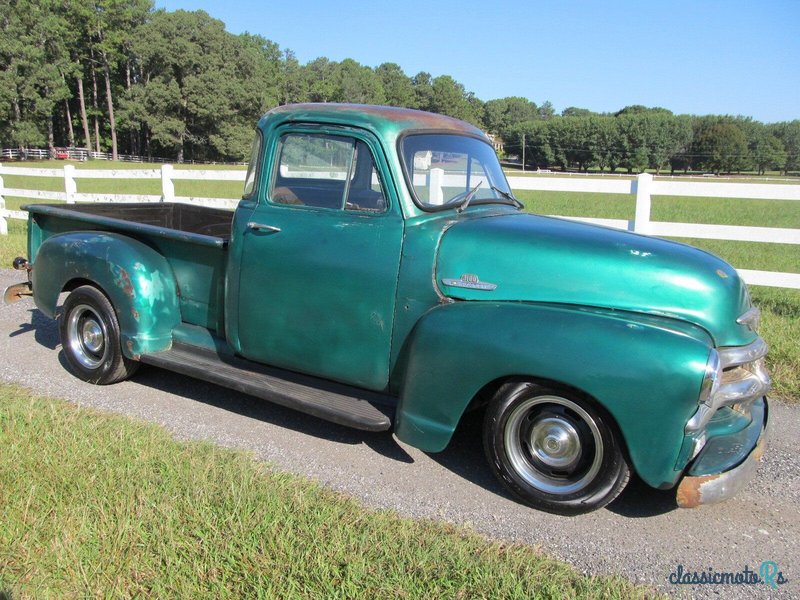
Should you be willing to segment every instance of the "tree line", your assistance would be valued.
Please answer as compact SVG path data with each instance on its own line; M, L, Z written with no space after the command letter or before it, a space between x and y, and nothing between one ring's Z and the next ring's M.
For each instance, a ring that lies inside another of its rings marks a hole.
M482 101L452 77L421 72L409 77L395 62L371 68L348 58L338 63L322 57L301 65L293 53L258 35L227 33L224 24L202 11L156 11L151 0L0 0L0 144L6 147L83 147L90 151L164 157L176 160L245 161L257 118L276 105L299 102L347 102L383 104L428 110L469 121L502 139L506 153L524 157L529 167L614 170L706 170L720 172L780 170L786 172L800 169L800 120L767 125L744 117L674 115L666 109L631 106L611 115L570 107L558 115L549 101L538 105L529 99L514 97Z

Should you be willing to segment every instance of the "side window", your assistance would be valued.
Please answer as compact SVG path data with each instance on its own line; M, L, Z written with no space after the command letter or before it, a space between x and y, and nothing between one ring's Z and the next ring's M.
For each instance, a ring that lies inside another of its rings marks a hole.
M350 180L349 190L345 208L349 210L357 210L375 212L382 212L387 208L382 183L371 152L368 146L362 141L357 141L355 145L355 155L354 166Z
M347 137L321 134L290 133L283 136L280 141L277 160L269 196L273 203L334 209L376 212L385 210L386 204L381 182L369 147L362 141Z
M262 138L261 133L257 131L251 150L251 154L246 176L243 193L243 197L247 198L253 195L255 189L257 168L260 155Z

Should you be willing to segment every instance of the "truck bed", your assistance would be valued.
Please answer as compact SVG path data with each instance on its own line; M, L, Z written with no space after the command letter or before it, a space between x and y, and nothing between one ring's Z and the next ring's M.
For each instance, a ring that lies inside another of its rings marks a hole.
M178 203L87 203L83 204L36 204L23 206L30 214L29 256L36 256L40 244L50 237L62 233L84 231L100 231L125 235L146 244L164 256L171 266L180 294L181 315L184 322L206 328L222 336L224 319L223 314L227 249L234 212L225 210Z
M129 204L111 203L95 203L97 204L49 205L30 205L23 208L33 213L56 214L82 221L97 223L99 218L103 221L111 218L121 230L129 229L123 223L133 223L147 226L161 230L167 229L187 233L220 238L225 242L229 240L233 211L179 203L133 203Z

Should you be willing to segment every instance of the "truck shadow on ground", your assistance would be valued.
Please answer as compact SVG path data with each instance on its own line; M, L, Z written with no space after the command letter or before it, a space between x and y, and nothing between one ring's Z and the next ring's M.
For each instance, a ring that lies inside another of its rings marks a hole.
M40 311L34 308L29 310L30 314L30 323L21 323L18 329L8 334L11 338L28 333L33 332L35 341L39 344L49 349L53 350L57 348L60 343L57 325L56 321L47 317Z
M390 459L406 463L412 463L414 459L387 433L375 433L356 430L333 423L257 398L206 382L154 367L142 366L132 379L133 382L167 393L205 404L221 410L328 441L350 445L365 444L376 452ZM65 360L62 352L58 358L66 368Z
M398 462L410 464L415 461L389 432L374 433L351 429L275 404L209 383L153 367L143 366L131 379L134 383L216 408L221 410L335 443L354 445L364 444L377 454ZM461 477L490 492L508 498L512 498L497 481L486 464L482 444L482 411L477 411L464 416L449 445L443 452L429 455L431 459ZM654 490L634 476L626 489L606 510L627 518L639 518L659 515L677 509L673 491ZM56 321L49 319L36 309L31 309L31 323L22 323L17 330L10 333L10 337L33 333L36 342L50 349L56 349L60 345ZM58 352L58 359L64 369L69 371L63 352Z

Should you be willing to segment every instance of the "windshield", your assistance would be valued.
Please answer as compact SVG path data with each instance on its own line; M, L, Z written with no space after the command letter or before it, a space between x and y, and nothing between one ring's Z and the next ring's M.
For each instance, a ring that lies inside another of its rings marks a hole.
M429 210L444 208L465 208L469 204L476 204L487 201L508 203L514 200L493 148L486 142L476 138L458 135L434 134L419 134L406 136L400 144L407 180L411 183L415 199L422 208Z

